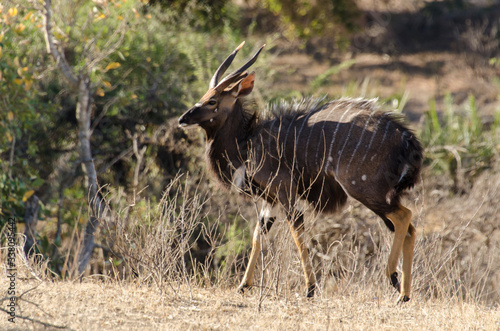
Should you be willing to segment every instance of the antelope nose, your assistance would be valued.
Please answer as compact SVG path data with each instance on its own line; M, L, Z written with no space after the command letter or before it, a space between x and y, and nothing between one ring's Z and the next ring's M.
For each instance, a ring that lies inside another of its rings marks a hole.
M186 122L185 124L183 117L180 117L178 120L179 126L182 127L186 126L187 124Z
M183 116L179 117L179 126L181 127L189 125L189 119L188 119L190 112L191 114L191 109L188 110L188 111L181 115Z

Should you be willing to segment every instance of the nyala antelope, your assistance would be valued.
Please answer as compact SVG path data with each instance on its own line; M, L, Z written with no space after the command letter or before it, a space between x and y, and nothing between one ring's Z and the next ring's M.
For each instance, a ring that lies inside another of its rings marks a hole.
M261 249L260 242L261 233L267 233L276 218L272 213L276 205L284 209L290 229L299 252L305 279L308 297L313 297L315 289L315 278L304 240L304 215L296 206L297 200L305 200L318 212L329 213L337 210L346 203L347 196L354 198L378 215L395 235L388 261L386 272L391 284L401 293L397 301L408 301L410 297L412 264L415 236L415 229L411 223L412 212L400 203L401 194L407 189L412 188L419 178L422 160L422 147L413 133L402 122L399 115L379 110L374 100L352 99L347 98L326 102L322 100L304 100L289 104L284 102L274 107L272 116L265 117L256 111L247 109L241 99L249 95L254 87L255 73L246 71L255 61L265 45L244 65L224 78L220 79L244 43L242 43L222 63L211 79L208 91L196 104L179 118L180 126L200 125L206 132L206 155L209 169L222 185L228 188L236 185L239 191L263 199L264 205L254 232L252 249L246 271L238 290L242 292L251 286L256 262ZM401 250L403 254L402 279L401 287L396 269Z

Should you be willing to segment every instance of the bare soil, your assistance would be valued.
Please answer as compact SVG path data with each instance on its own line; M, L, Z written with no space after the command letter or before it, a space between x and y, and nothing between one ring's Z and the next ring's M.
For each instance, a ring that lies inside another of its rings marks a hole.
M498 100L500 88L500 68L485 65L480 67L472 68L468 62L468 53L458 54L451 52L431 52L425 51L416 53L393 56L387 54L367 53L350 54L334 60L322 61L315 60L313 56L303 52L279 55L274 61L278 70L278 75L274 86L277 90L286 91L293 90L308 94L311 82L317 77L333 66L348 60L355 60L355 64L349 68L331 76L329 84L314 93L318 94L343 95L346 85L350 83L361 85L365 80L367 83L368 95L358 95L368 97L378 97L382 99L388 99L408 93L409 98L404 111L411 122L418 122L425 111L429 110L429 101L433 99L437 102L438 111L442 110L444 96L449 93L453 98L455 104L460 105L466 103L469 95L475 96L480 114L486 119L491 119L500 108Z

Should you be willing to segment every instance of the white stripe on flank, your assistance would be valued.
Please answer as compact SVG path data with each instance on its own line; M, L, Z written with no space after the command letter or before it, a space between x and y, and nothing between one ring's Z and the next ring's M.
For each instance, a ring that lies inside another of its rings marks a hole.
M310 139L314 131L314 127L320 122L316 123L314 123L310 130L310 133L307 140L306 144L305 159L306 163L305 165L307 169L308 165L308 155ZM328 114L327 118L331 115L332 111L337 108L340 104L340 102L339 101L336 105L331 108L329 113ZM316 153L315 158L315 162L317 162L318 155L319 151L319 148L320 144L318 140L318 144ZM326 121L323 121L323 125L321 130L319 131L322 132ZM323 109L319 110L321 111L325 110Z
M313 111L310 111L304 119L302 124L299 130L298 134L296 138L294 150L294 154L296 157L297 149L297 142L301 141L300 140L300 136L304 126L307 122L310 116L312 115ZM308 139L306 146L306 150L307 152L308 146L309 141ZM306 160L307 162L307 157ZM296 165L297 167L297 162Z
M342 100L336 104L334 108L333 106L328 114L327 119L329 118L333 110L338 108L341 104L345 104L344 103ZM352 108L352 102L342 115L339 121L338 123L337 121L337 129L339 124L339 123L347 112ZM318 158L320 146L321 145L319 141L318 140L318 145L316 149L315 160L316 161L318 161ZM326 122L327 121L323 121L323 125L320 131L320 133L322 133L324 129ZM306 154L308 150L309 149L306 149ZM312 132L314 130L311 130L311 134ZM325 139L325 143L326 145L326 141Z
M272 129L277 119L274 119L270 127L269 132L268 150L268 153L271 153L271 144L272 140L274 137L272 131Z
M336 169L335 171L335 175L338 176L338 170L341 158L343 151L347 144L350 139L350 137L352 130L353 129L356 117L363 111L365 110L365 108L361 108L351 119L351 125L347 136L341 149L338 153Z
M402 144L405 140L405 136L409 133L406 131L405 130L402 134L401 139Z
M388 131L389 133L389 127L391 123L392 125L392 121L388 121L388 122L385 129L384 135L382 139L381 144L382 145L386 138Z
M290 120L287 131L286 132L283 144L283 152L285 155L286 151L286 146L289 133L290 129L293 125L295 121L300 114L295 114L293 118ZM294 160L296 156L294 154L292 160ZM296 143L297 142L294 142L294 146Z
M314 132L314 127L319 123L315 123L311 126L310 130L310 134L309 132L308 138L306 142L305 155L305 167L308 168L308 164L309 164L308 160L308 156L309 146L311 136Z
M377 133L380 123L385 116L389 114L390 113L386 112L380 117L376 124L373 133L372 131L372 136L370 140L369 144L361 161L360 166L362 165L366 158L369 152L374 141L374 139Z
M359 138L359 140L351 156L351 158L346 168L346 173L347 173L352 162L354 158L356 153L362 142L362 139L369 123L372 117L376 110L374 109L372 109L372 111L366 122L362 132Z
M328 159L326 163L324 168L324 172L328 171L327 170L327 169L333 160L333 158L331 155L333 144L335 141L338 130L341 122L344 116L347 112L348 111L352 109L353 103L351 103L347 109L343 114L337 123L336 128L334 132L334 134L331 140L328 152Z
M388 121L387 125L386 126L384 134L382 140L380 144L382 146L384 141L385 141L389 128L390 124L392 124L392 121ZM372 154L371 160L373 160L373 159L377 154L376 152L373 156Z

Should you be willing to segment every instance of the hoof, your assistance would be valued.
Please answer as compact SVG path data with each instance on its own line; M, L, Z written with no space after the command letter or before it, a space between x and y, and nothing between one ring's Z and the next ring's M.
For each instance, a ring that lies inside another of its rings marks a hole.
M390 279L391 285L396 288L397 291L400 292L400 284L398 279L398 275L397 272L393 272L395 273L391 274Z
M244 295L242 294L244 294L246 290L250 288L250 285L245 284L241 284L237 289L237 293Z
M314 297L315 287L314 283L313 285L309 286L307 290L306 296L309 298L310 298Z
M410 298L408 296L404 295L400 295L397 301L398 304L403 303L410 301Z

